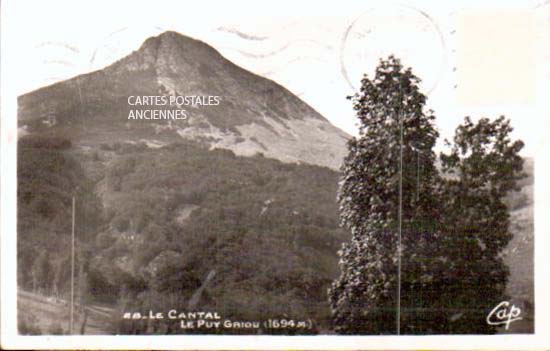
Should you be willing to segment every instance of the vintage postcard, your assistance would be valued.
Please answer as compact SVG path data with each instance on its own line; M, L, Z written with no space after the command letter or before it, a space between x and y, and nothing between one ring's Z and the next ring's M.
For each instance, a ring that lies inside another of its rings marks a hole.
M1 6L1 217L2 347L8 349L490 349L548 349L550 275L548 220L550 44L550 1L394 1L346 0L337 2L169 1L7 1Z

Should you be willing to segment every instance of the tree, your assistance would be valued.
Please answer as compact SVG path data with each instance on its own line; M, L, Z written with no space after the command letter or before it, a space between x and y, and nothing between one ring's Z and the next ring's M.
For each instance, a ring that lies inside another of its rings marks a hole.
M437 251L452 263L444 272L443 278L446 283L445 293L440 296L440 306L451 307L456 310L453 324L448 325L448 331L464 333L495 333L495 328L486 323L485 317L499 303L507 299L504 293L508 275L508 270L500 254L512 237L509 227L509 211L505 203L505 197L510 191L519 190L518 181L524 177L523 168L523 160L518 154L524 144L521 140L512 141L510 137L512 130L510 121L501 116L493 122L484 117L474 124L468 116L456 130L454 140L450 154L441 153L442 175L442 210L444 214L442 226L443 234Z
M329 291L334 327L339 333L396 333L396 324L398 262L399 198L400 172L402 168L402 242L403 254L402 287L406 290L420 289L427 268L423 258L428 257L430 243L434 240L436 223L438 218L437 205L434 199L439 177L435 165L435 154L432 150L438 135L433 123L434 119L432 112L425 110L426 97L418 89L419 78L413 75L411 69L404 69L398 59L390 55L389 60L381 60L372 80L365 76L359 93L350 98L359 120L359 137L351 139L348 144L349 153L343 163L338 197L342 225L351 231L352 237L351 242L344 245L339 253L341 274Z
M351 242L344 244L339 254L341 274L328 290L334 327L337 332L348 334L384 334L397 332L397 309L400 305L399 327L401 333L491 333L495 331L485 320L490 310L503 299L508 272L499 255L510 239L508 211L503 200L507 193L517 188L517 182L522 176L522 160L518 153L524 144L520 141L511 141L511 124L502 117L493 122L482 118L476 125L468 118L458 127L450 153L441 155L441 176L436 167L436 158L433 149L438 136L432 112L425 110L426 97L418 89L419 80L395 58L391 56L381 61L372 80L365 76L359 93L350 98L360 122L358 138L352 138L348 144L349 153L343 163L338 196L341 224L352 232ZM401 231L401 256L399 252L398 238ZM402 263L398 271L399 255Z

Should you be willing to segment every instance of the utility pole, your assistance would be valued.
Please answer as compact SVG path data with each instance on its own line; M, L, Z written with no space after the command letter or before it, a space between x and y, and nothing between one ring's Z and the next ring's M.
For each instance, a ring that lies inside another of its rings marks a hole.
M399 202L398 225L398 271L397 294L397 335L400 335L400 318L401 296L401 249L402 227L402 209L403 175L403 115L401 112L399 116L400 120L400 149L399 172Z
M75 198L73 195L72 200L72 234L71 257L71 292L70 313L70 317L69 334L72 335L74 326L74 272L75 250Z
M420 167L420 162L419 158L420 154L419 155L419 150L418 147L416 151L417 155L417 165L416 190L416 200L418 203L419 199L419 192L420 180L419 182L420 174L419 175Z

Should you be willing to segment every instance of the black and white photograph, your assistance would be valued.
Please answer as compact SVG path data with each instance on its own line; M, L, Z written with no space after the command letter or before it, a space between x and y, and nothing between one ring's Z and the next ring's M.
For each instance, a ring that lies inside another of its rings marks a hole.
M418 349L423 347L454 349L543 349L549 347L548 332L548 238L548 141L550 62L550 1L344 1L321 4L316 2L188 1L7 1L1 2L1 148L2 348L343 349Z

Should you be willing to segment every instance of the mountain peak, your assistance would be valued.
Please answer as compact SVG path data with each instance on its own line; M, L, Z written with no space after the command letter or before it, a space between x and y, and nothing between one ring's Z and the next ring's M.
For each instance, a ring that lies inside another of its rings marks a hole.
M81 133L81 138L87 137L89 145L95 143L95 135L110 132L125 133L127 140L133 142L138 138L143 138L163 144L184 138L206 142L212 147L229 149L240 155L253 155L258 152L288 162L305 162L338 168L344 153L348 135L332 125L321 115L285 88L273 81L255 74L235 65L206 43L172 31L168 31L144 41L139 49L102 70L70 79L22 96L19 100L19 121L37 120L40 126L50 125L42 119L55 114L56 128L66 126ZM195 104L182 106L190 116L188 120L166 123L147 121L132 123L128 121L129 111L136 107L128 105L128 96L159 96L185 97L196 96L220 102L212 105L204 106ZM96 134L90 134L91 127L96 128ZM140 133L131 132L140 128ZM78 130L85 123L87 127Z
M203 45L207 46L207 44L198 40L197 40L174 31L166 31L156 36L150 37L146 39L138 51L152 46L155 47L161 45L161 43L171 45L179 45L183 44L194 45Z
M223 59L223 57L213 48L207 44L201 41L181 34L174 31L166 31L156 36L146 39L136 53L155 58L154 62L158 62L158 58L162 57L166 59L172 59L185 58L188 60L206 60L210 58Z

